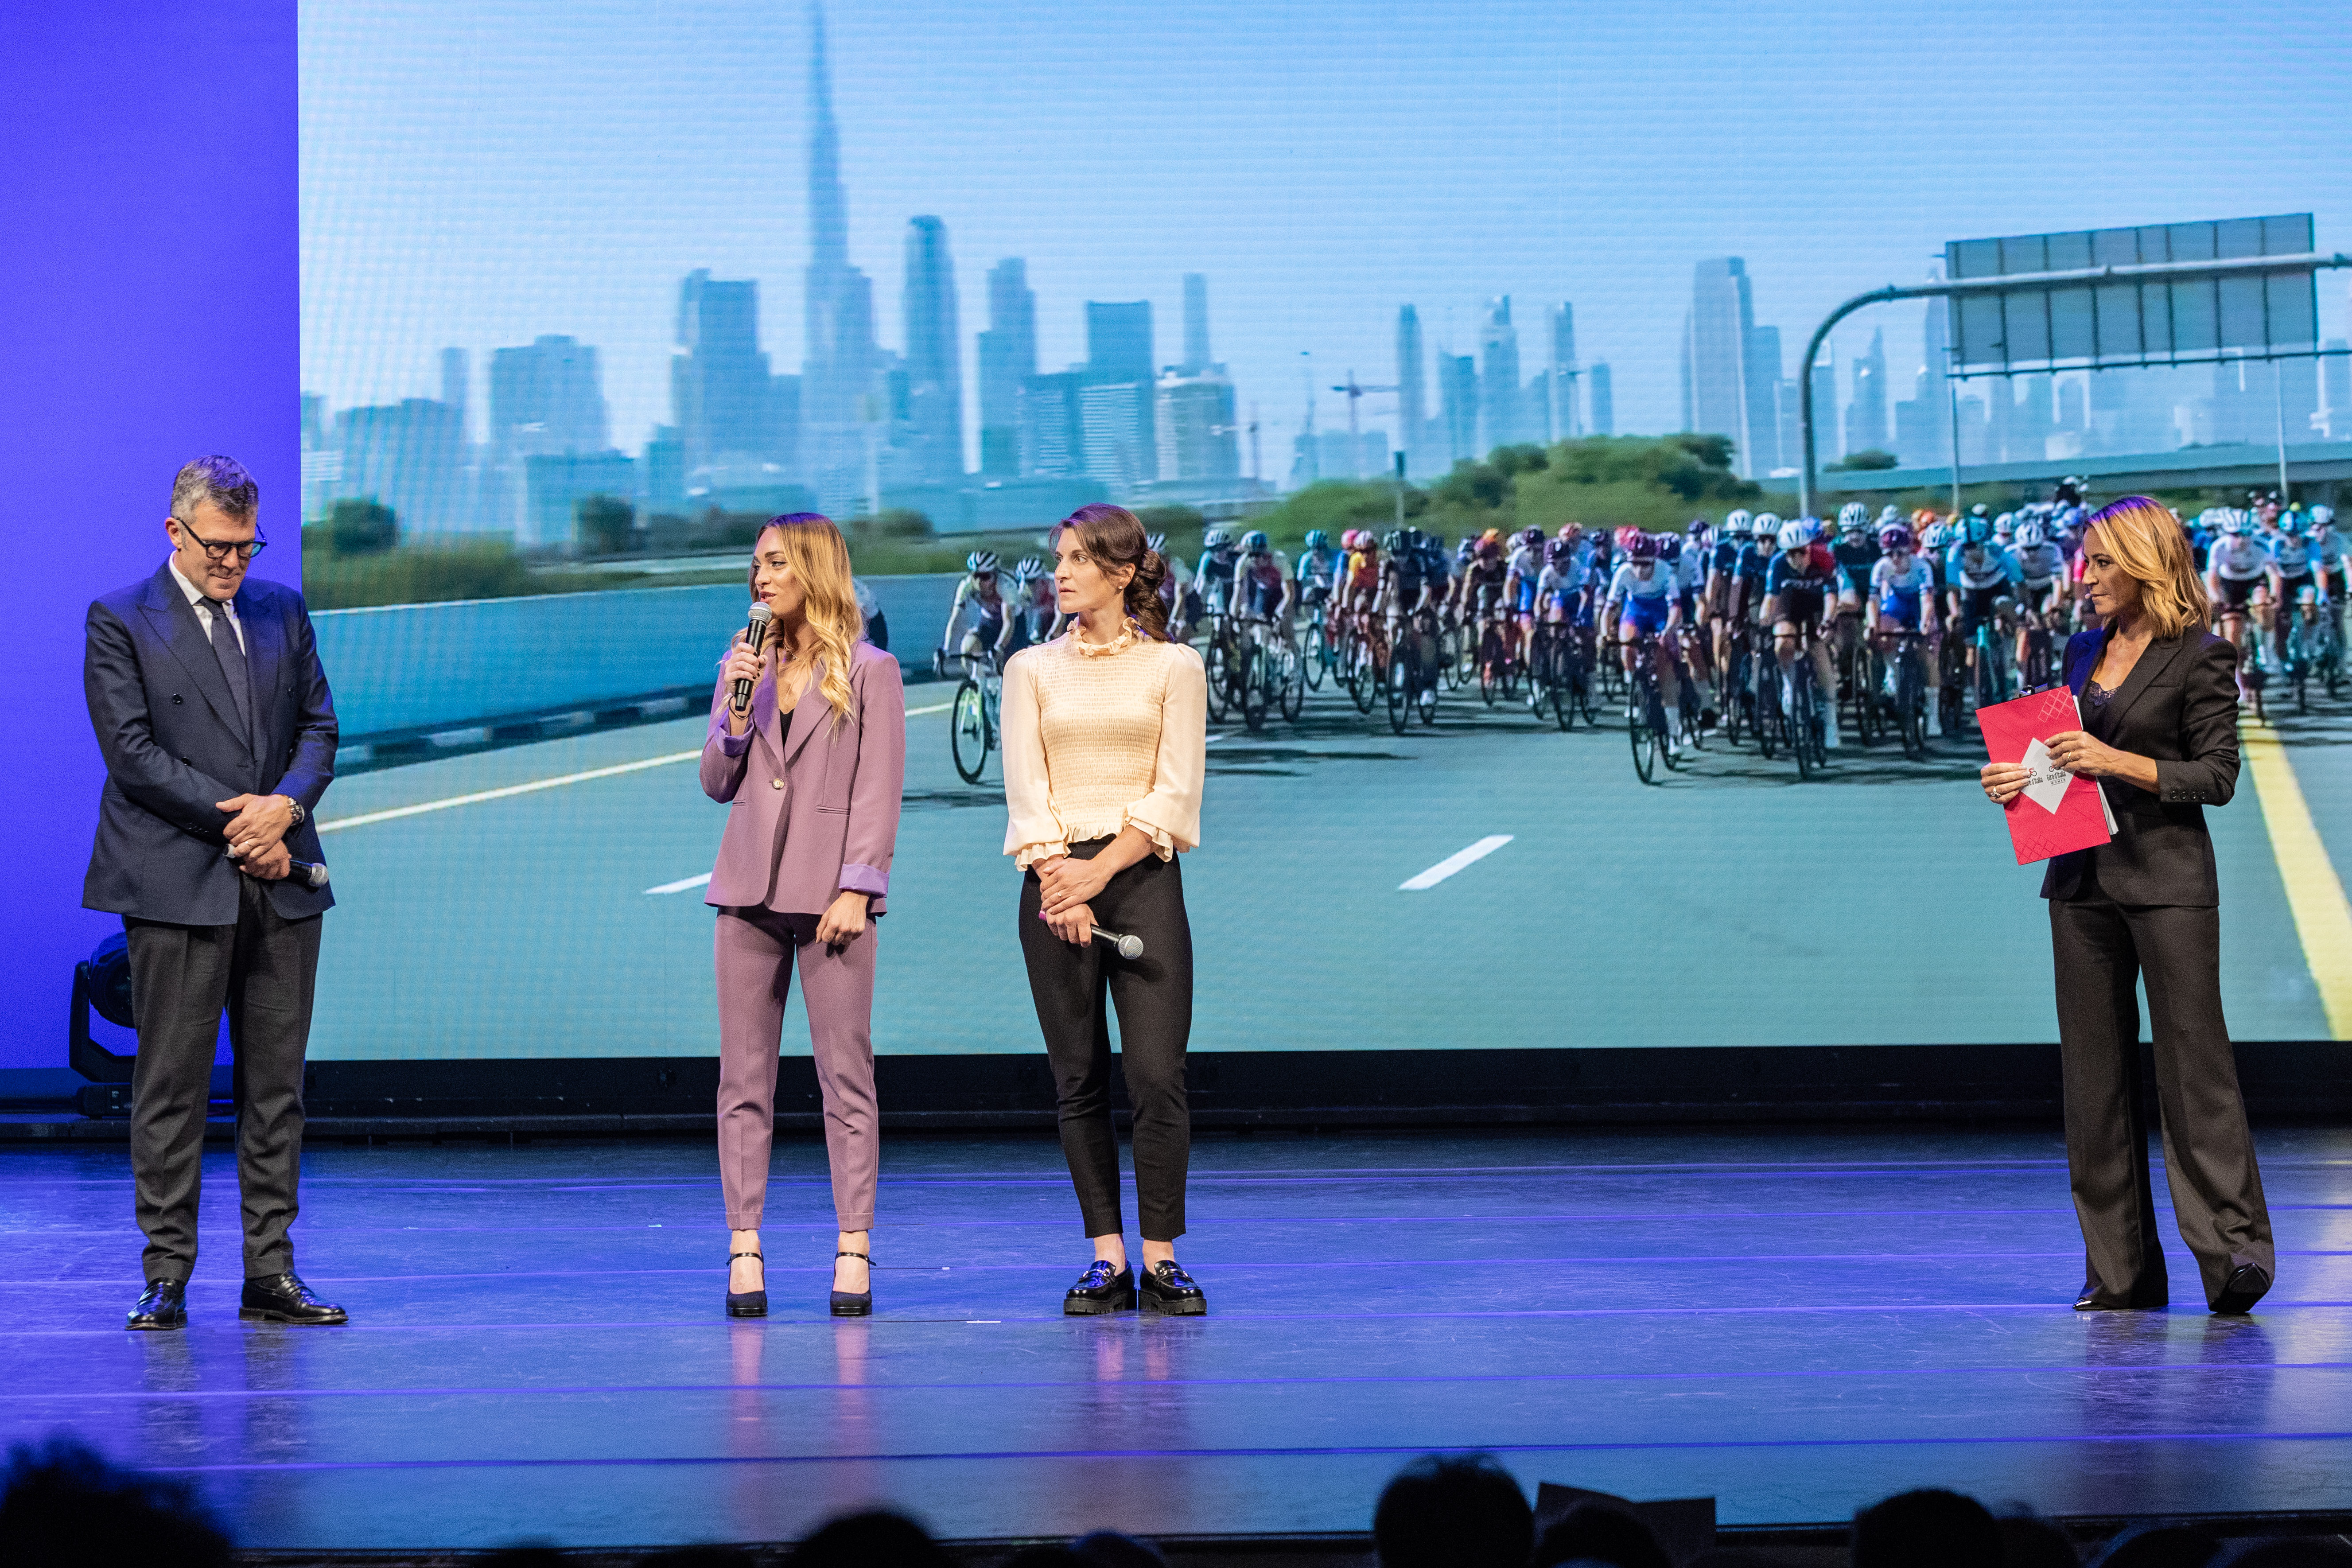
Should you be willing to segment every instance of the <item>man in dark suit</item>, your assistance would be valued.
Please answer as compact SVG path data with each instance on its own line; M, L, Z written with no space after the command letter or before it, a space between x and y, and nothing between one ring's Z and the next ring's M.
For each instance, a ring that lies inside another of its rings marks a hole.
M343 1323L343 1310L318 1299L294 1272L289 1230L297 1215L304 1064L323 912L334 900L325 886L289 870L321 858L311 813L331 780L338 727L303 599L294 589L246 575L257 551L257 485L234 459L214 456L189 462L176 476L165 528L173 553L152 577L92 602L86 623L85 695L107 771L83 904L124 917L139 1038L133 1081L131 1152L146 1287L127 1322L132 1330L184 1327L184 1289L195 1259L200 1165L212 1060L224 1009L229 1016L235 1072L245 1272L240 1317L291 1323Z

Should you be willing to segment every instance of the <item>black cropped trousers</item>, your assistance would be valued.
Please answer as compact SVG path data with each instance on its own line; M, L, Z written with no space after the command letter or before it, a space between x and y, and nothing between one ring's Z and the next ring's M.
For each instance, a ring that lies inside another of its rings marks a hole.
M1191 1125L1184 1068L1192 1005L1192 945L1178 863L1154 855L1117 873L1090 904L1099 926L1143 940L1143 956L1123 961L1107 942L1077 946L1058 938L1040 917L1041 884L1035 871L1025 874L1020 903L1020 940L1056 1089L1061 1139L1088 1237L1117 1234L1122 1229L1118 1155L1110 1110L1111 1041L1106 1003L1116 1005L1119 1028L1119 1059L1133 1114L1133 1158L1141 1237L1148 1241L1171 1242L1183 1233ZM1074 844L1071 855L1090 859L1110 842L1106 838Z

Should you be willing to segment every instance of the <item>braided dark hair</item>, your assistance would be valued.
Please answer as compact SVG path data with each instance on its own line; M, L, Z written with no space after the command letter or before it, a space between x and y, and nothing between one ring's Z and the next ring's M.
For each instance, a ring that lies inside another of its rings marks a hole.
M1083 549L1106 570L1125 566L1135 568L1124 589L1124 607L1129 616L1153 640L1169 639L1169 615L1160 591L1168 575L1168 564L1160 552L1150 548L1141 521L1129 510L1111 503L1091 503L1080 507L1055 527L1056 536L1063 528L1075 528Z

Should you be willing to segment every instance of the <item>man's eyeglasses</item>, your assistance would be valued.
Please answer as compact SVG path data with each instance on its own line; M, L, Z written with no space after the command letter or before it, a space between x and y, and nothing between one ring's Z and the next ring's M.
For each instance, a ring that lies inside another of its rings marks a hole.
M173 520L189 538L202 546L208 560L214 563L224 562L232 551L243 561L249 561L267 547L267 541L257 536L247 542L215 542L204 539L184 521L173 516Z

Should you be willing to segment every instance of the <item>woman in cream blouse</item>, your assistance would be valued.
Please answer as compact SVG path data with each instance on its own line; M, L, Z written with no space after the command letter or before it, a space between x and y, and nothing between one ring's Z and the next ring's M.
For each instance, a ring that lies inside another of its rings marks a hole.
M1110 504L1082 506L1055 530L1057 605L1076 620L1063 637L1017 654L1004 669L1003 726L1009 823L1005 848L1024 872L1019 934L1056 1089L1061 1138L1096 1260L1065 1297L1066 1313L1094 1314L1134 1309L1139 1300L1164 1312L1203 1313L1205 1296L1172 1257L1183 1228L1190 1127L1184 1069L1192 1000L1191 941L1176 855L1197 846L1205 748L1206 679L1199 653L1169 638L1160 587L1168 569L1132 512ZM1133 1110L1134 1160L1144 1268L1139 1282L1125 1258L1117 1146L1109 1109L1110 1047L1105 996L1118 1011L1121 1066ZM1129 961L1092 939L1097 926L1142 940L1141 956Z

